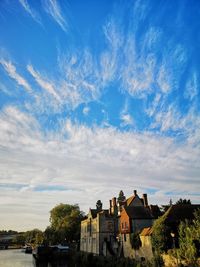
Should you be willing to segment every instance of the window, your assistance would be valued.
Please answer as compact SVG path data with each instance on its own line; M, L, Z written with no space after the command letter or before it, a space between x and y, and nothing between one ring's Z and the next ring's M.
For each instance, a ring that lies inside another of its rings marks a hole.
M126 234L124 234L124 240L126 243Z

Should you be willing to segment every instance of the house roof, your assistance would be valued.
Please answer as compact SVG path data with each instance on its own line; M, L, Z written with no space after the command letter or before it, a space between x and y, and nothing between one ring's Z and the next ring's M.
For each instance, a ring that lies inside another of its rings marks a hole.
M95 218L96 217L98 212L97 209L90 209L90 211L92 218Z
M153 218L149 210L149 209L146 208L142 206L127 206L129 207L125 207L124 209L129 217L129 218L134 219L151 219Z
M126 200L127 207L128 206L129 206L133 200L134 200L136 196L134 195L130 197Z
M148 228L143 228L143 229L140 234L142 236L150 236L151 235L153 231L152 232L152 227L146 227Z
M159 216L163 215L162 214L159 207L157 206L159 205L149 205L149 206L150 211L152 215L156 220Z
M193 214L196 209L200 209L200 205L186 204L180 204L176 205L172 205L166 212L166 221L170 223L178 222L182 221L186 219L193 219L194 217L194 215Z

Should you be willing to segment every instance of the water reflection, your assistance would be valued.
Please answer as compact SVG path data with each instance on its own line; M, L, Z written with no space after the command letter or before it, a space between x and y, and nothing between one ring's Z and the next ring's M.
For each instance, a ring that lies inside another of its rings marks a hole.
M34 259L34 266L37 267L68 267L68 265L66 261L62 261L50 262L46 262L44 261L40 262L36 262Z
M0 250L0 267L69 267L66 261L67 260L60 260L55 262L49 263L51 262L44 262L46 261L41 262L35 261L35 260L32 255L33 254L26 254L22 252L20 251L22 250Z

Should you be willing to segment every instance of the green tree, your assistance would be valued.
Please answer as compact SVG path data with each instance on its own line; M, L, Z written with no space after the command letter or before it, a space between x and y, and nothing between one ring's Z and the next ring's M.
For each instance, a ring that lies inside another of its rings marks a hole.
M131 233L130 236L130 241L131 245L134 250L139 250L139 249L142 245L141 239L140 238L139 233Z
M126 196L125 198L124 193L122 190L119 192L118 201L124 202L123 201L127 200L126 199Z
M96 203L96 209L99 211L103 210L102 209L103 204L102 204L101 200L98 200Z
M55 231L56 235L60 242L64 242L65 241L69 242L76 241L80 239L80 224L83 217L83 212L81 212L79 207L78 205L74 205L64 204L61 203L53 208L50 212L50 221L51 225L50 226L53 231Z
M24 233L21 233L17 235L16 236L13 240L13 244L14 243L18 245L24 245L26 240Z
M186 200L188 199L184 199L180 198L176 203L176 205L182 205L191 204L191 203L190 199Z
M167 225L166 223L166 219L170 210L169 208L168 211L154 222L153 226L152 239L152 245L154 250L158 253L162 253L167 251L170 246L171 242L170 229Z
M178 256L180 260L184 260L188 266L197 266L197 261L200 251L199 252L200 246L200 209L199 209L194 212L194 218L192 222L187 220L183 222L180 223L179 228L179 248L177 252Z
M39 245L43 243L44 237L44 235L42 231L38 229L35 229L28 231L24 233L25 241L26 243L30 243L35 246L35 245Z

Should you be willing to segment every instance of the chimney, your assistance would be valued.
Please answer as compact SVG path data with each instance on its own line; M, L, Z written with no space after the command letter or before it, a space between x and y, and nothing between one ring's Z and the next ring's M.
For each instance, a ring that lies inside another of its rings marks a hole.
M116 197L113 197L111 202L112 204L111 210L111 214L116 215L117 213L117 204Z
M138 195L137 194L137 190L134 190L134 196Z
M116 197L115 197L113 198L112 199L112 205L113 207L117 206L116 199Z
M110 205L109 210L109 214L112 214L112 202L113 201L109 200Z
M148 204L147 194L143 194L143 201L145 208L146 206L147 208Z

